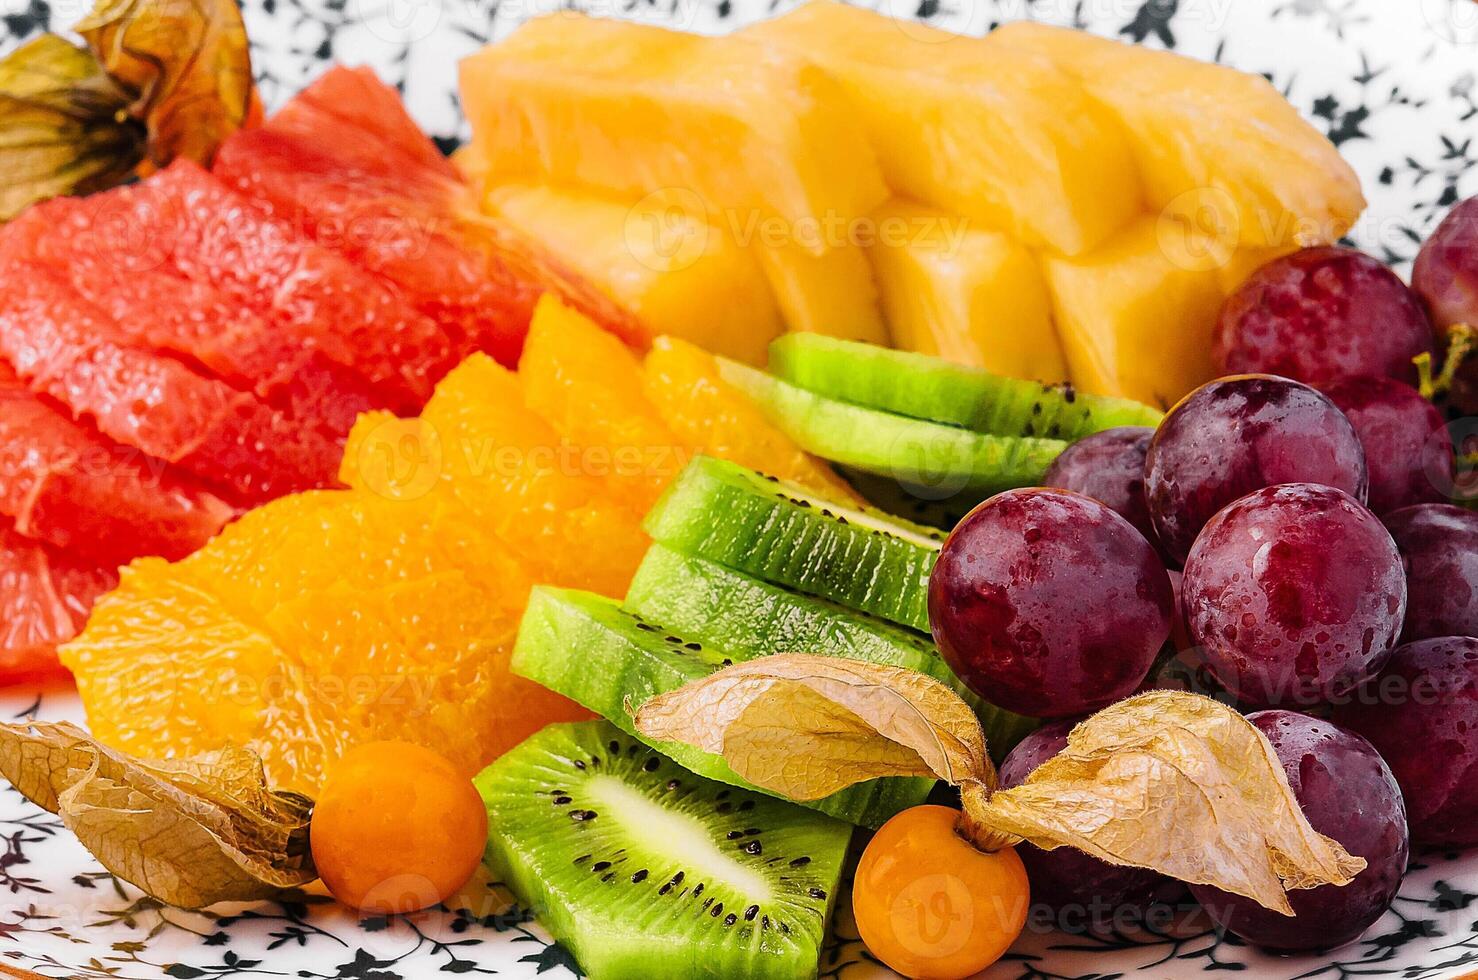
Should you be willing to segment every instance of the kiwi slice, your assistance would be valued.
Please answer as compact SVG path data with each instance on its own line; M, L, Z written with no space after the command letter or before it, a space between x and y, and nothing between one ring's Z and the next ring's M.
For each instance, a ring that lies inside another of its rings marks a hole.
M852 828L817 812L696 777L605 722L550 725L501 757L474 780L489 813L488 865L573 955L587 975L602 980L646 980L669 977L743 977L758 980L801 980L815 975Z
M932 489L941 494L997 491L1039 483L1052 462L1068 445L1062 440L985 433L854 404L813 392L756 369L720 359L721 377L753 398L769 421L807 451L835 463Z
M732 653L682 635L620 609L614 601L591 593L540 586L532 591L512 657L512 670L601 714L630 735L636 736L629 711L657 694L666 693L729 664L752 658L736 651ZM925 801L935 780L892 778L862 783L806 805L855 824L876 827L900 811ZM752 789L721 757L680 743L660 743L656 747L687 769L708 778Z
M770 348L770 370L788 382L819 395L870 408L998 435L1035 436L1072 441L1101 430L1122 426L1158 426L1164 413L1132 400L1078 393L1069 384L1051 385L999 376L925 355L812 334L791 333L775 341Z
M653 539L681 553L707 559L768 582L785 586L925 632L929 630L926 586L945 535L939 530L824 500L797 486L712 457L697 457L684 469L647 516L644 527Z
M631 585L624 607L634 614L706 644L719 644L727 655L741 660L788 651L834 656L901 667L925 673L953 688L978 714L992 754L999 760L1023 737L1036 728L1039 722L1004 711L975 696L953 673L930 640L919 633L793 590L767 583L709 561L681 554L656 544L648 552Z

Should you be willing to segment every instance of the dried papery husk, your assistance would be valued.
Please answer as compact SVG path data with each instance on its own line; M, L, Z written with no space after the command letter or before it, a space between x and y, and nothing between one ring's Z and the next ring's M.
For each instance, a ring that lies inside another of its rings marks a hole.
M1075 727L1064 750L1011 790L999 791L977 718L951 689L927 676L899 668L800 654L783 654L730 667L645 703L634 713L637 730L650 739L685 742L722 755L740 777L770 792L798 800L816 799L861 781L886 776L935 776L962 789L961 834L984 851L1026 840L1045 849L1071 845L1111 863L1151 868L1188 882L1212 885L1291 916L1286 890L1348 883L1366 864L1307 824L1267 738L1233 709L1201 695L1161 691L1130 698L1096 714Z
M75 29L89 45L84 48L53 34L42 35L0 59L0 221L8 220L33 203L60 195L89 193L117 185L181 157L208 165L220 144L235 131L260 119L261 108L253 80L246 32L236 0L102 0Z
M259 756L237 746L189 759L157 762L133 758L102 746L73 724L30 723L0 726L0 773L33 803L60 816L64 824L107 870L164 903L183 908L200 908L220 902L268 899L317 879L308 840L312 801L299 794L269 790Z

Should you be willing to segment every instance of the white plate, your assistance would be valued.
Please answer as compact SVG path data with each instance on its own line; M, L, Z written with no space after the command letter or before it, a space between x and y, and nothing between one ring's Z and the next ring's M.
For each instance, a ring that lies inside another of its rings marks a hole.
M1081 25L1267 74L1335 140L1362 175L1373 206L1351 237L1396 264L1409 261L1424 233L1453 201L1478 193L1478 1L1457 0L878 0L889 11L972 33L1021 17ZM285 977L391 980L445 973L496 973L499 977L569 976L574 967L568 955L520 912L500 913L502 898L492 889L480 908L363 925L322 900L193 914L164 910L111 880L50 817L27 805L7 787L0 795L0 891L11 899L0 912L0 962L52 977L118 978L124 980ZM256 61L269 102L280 103L331 60L370 64L401 87L418 119L449 146L464 132L455 95L455 60L527 16L569 6L703 31L722 31L769 12L760 0L245 0ZM1163 937L1087 939L1033 931L988 976L1026 980L1081 980L1119 976L1179 978L1232 969L1249 978L1392 977L1415 980L1455 977L1478 965L1478 854L1422 854L1393 909L1356 944L1326 956L1274 960L1203 931ZM82 0L54 10L43 0L0 0L0 51L52 24L63 27L82 14ZM869 963L842 913L836 939L823 961L822 977L867 980L890 975ZM74 697L49 695L39 704L42 717L81 719ZM0 696L0 718L23 715L34 697Z

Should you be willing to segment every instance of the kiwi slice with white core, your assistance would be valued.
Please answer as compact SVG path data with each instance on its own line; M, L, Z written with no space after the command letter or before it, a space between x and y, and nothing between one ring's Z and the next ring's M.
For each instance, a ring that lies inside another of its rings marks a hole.
M643 526L654 540L682 553L707 559L754 576L928 633L927 583L945 536L941 531L820 498L800 487L712 457L697 457L682 471L648 515Z
M770 422L806 451L837 464L885 476L943 494L977 491L987 493L1038 484L1053 461L1069 444L1062 440L984 433L867 407L819 394L736 362L719 359L722 379L749 395Z
M772 343L769 370L792 384L815 393L852 404L995 435L1037 437L1074 441L1095 432L1122 426L1157 426L1164 415L1157 409L1128 399L1080 393L1069 384L1048 384L1000 376L930 356L812 334L791 333Z
M815 811L694 776L606 722L550 725L494 762L474 780L488 810L490 835L486 858L492 870L574 956L586 974L598 980L649 980L672 977L742 977L757 980L801 980L815 975L852 828Z

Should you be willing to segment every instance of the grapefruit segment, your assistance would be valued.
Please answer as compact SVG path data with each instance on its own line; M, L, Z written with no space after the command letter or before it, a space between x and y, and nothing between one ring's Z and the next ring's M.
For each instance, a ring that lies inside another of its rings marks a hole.
M109 441L82 427L28 390L7 368L0 364L0 443L6 450L0 461L0 513L12 519L18 533L115 567L141 555L160 554L177 559L201 546L235 515L234 509L161 461Z
M295 490L331 483L339 454L338 445L313 429L298 425L248 394L235 391L221 382L200 376L181 364L119 343L119 329L96 308L73 295L68 285L48 270L30 263L11 263L7 288L0 296L0 352L30 389L64 403L76 416L89 418L106 436L169 463L176 463L208 484L222 488L238 502L254 503Z
M645 513L687 461L677 441L642 391L641 361L614 337L551 296L541 300L532 322L519 374L527 404L569 441L583 450L579 457L582 470L605 477L620 501L638 515Z
M328 360L310 346L293 347L284 341L281 330L238 300L223 295L208 279L192 280L175 273L166 263L120 260L118 243L99 247L100 227L93 227L98 201L59 197L27 210L0 232L0 253L8 260L23 259L45 264L108 314L131 345L157 350L184 359L240 389L250 391L299 420L340 436L349 429L358 413L381 403L362 376Z
M807 454L783 433L772 426L750 398L727 383L721 376L715 356L679 338L658 338L644 363L643 390L689 453L719 457L808 488L831 500L859 502L854 492L823 463Z
M364 67L333 66L289 101L266 123L269 129L333 148L334 156L367 172L384 176L403 182L409 173L447 180L456 180L456 169L405 110L399 94L380 80L371 69Z
M61 669L55 652L57 644L72 638L82 627L95 600L118 582L115 569L93 564L19 534L8 520L0 518L0 684L13 684L57 674Z
M303 238L194 164L181 159L145 182L91 199L97 239L103 245L119 241L108 230L120 222L154 245L159 258L193 281L204 282L264 315L277 329L242 340L263 345L248 348L249 363L274 366L288 353L307 348L360 375L378 395L378 406L413 412L429 397L435 382L454 363L454 353L441 328L343 257Z

